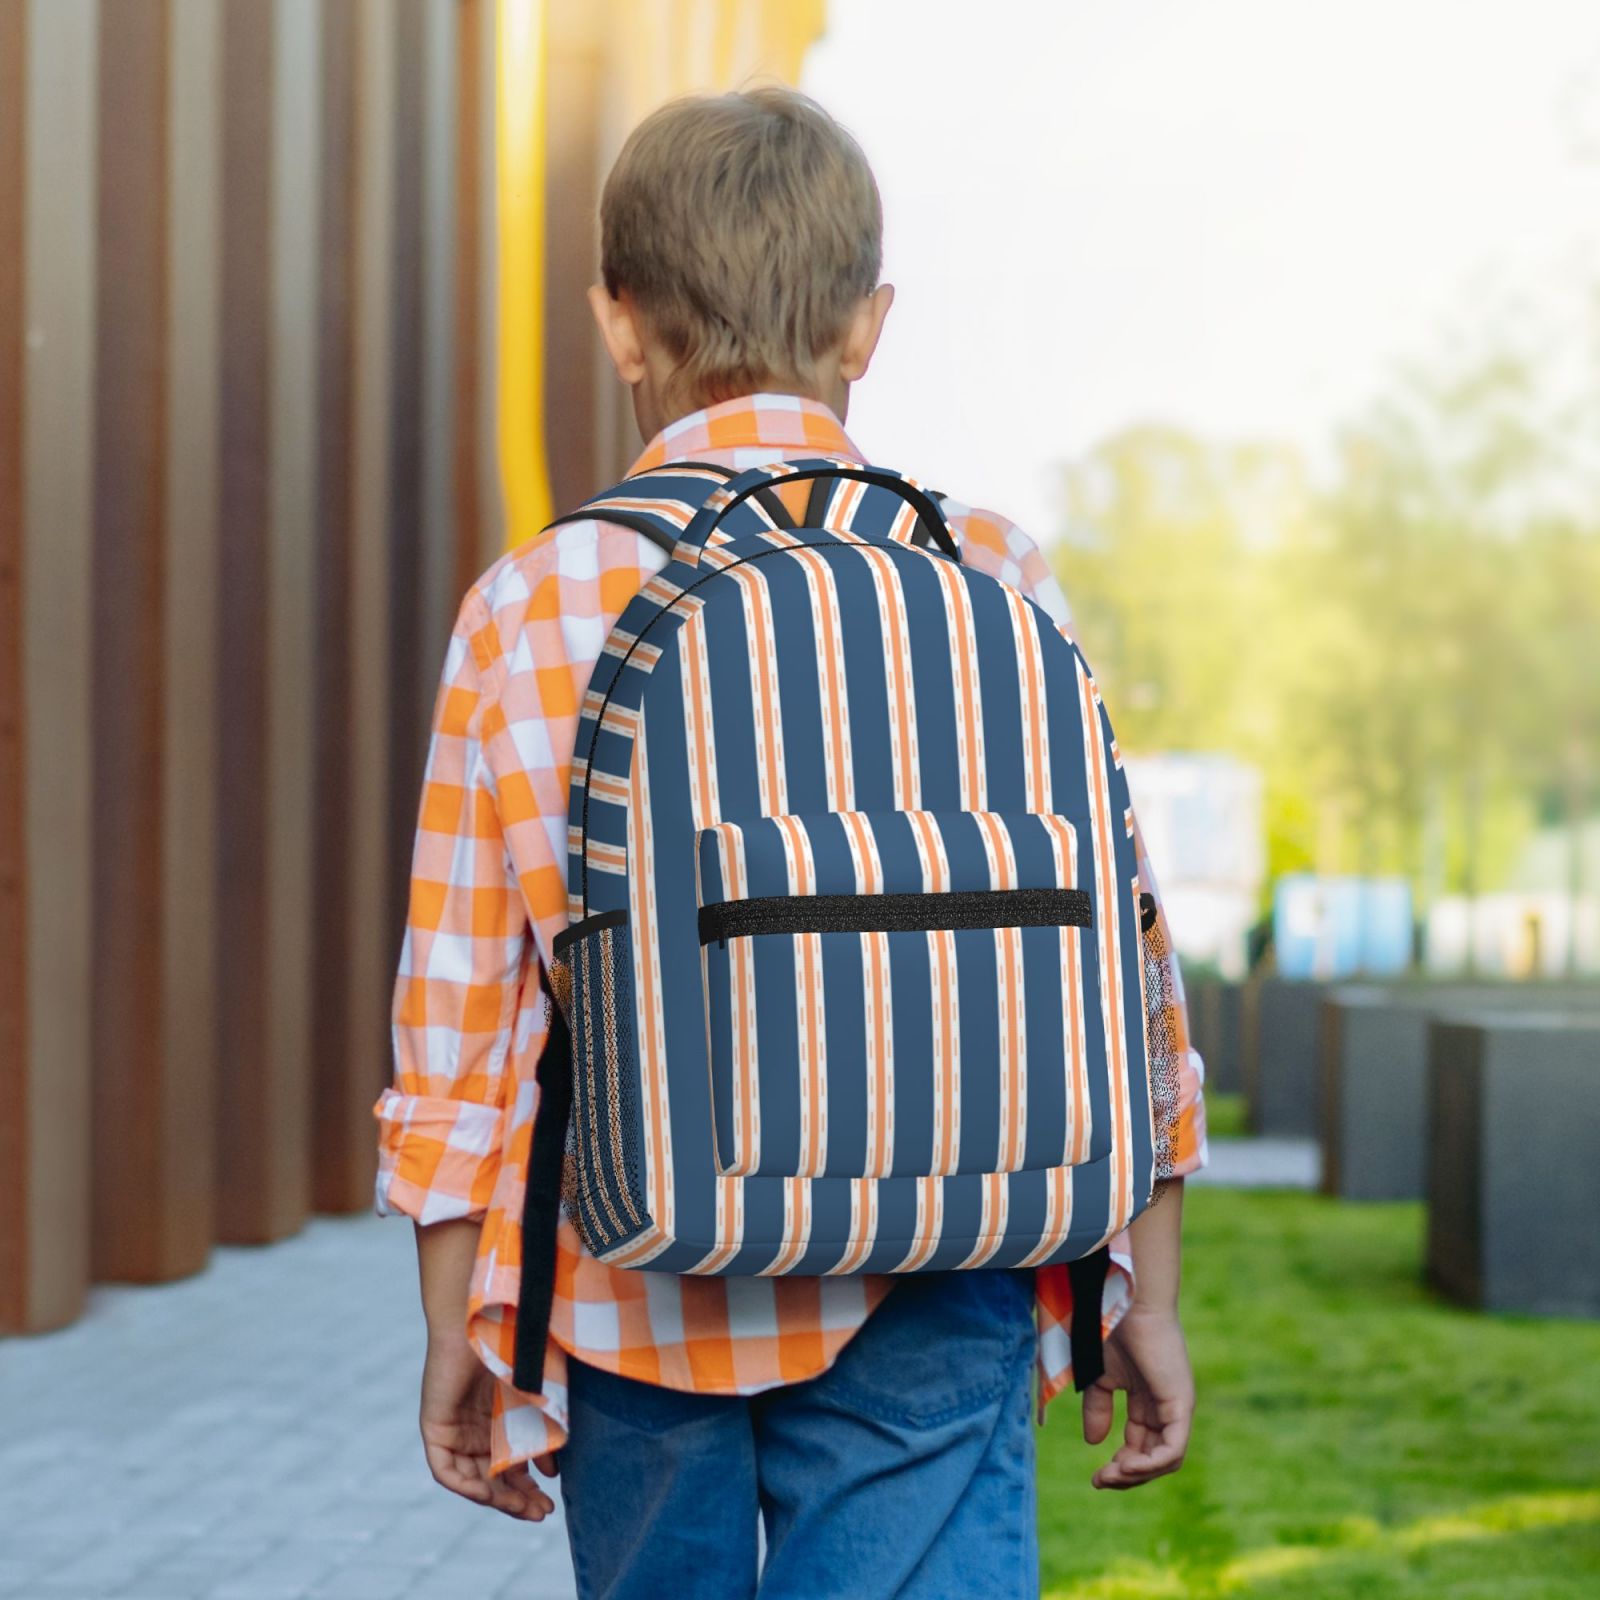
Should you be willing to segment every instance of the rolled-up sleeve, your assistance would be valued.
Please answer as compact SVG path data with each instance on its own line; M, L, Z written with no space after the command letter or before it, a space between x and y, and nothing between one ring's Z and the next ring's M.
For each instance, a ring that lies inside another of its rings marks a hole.
M406 924L391 1006L393 1077L373 1108L379 1127L376 1209L380 1215L404 1214L424 1223L484 1215L497 1179L511 1079L510 1060L529 931L525 904L509 859L481 729L492 702L496 655L493 623L480 595L472 590L464 601L449 643L435 703L413 853Z
M1155 878L1135 816L1134 833L1141 891L1151 896L1156 906L1155 921L1147 936L1145 987L1146 1019L1156 1138L1156 1178L1183 1177L1203 1167L1208 1160L1203 1089L1204 1064L1191 1042L1181 972Z

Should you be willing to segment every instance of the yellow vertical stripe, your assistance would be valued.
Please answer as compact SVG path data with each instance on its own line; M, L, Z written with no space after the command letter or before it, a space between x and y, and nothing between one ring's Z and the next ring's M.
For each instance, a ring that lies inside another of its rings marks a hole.
M545 0L497 0L495 86L497 289L499 322L498 451L505 503L507 546L527 540L553 516L543 426L545 168Z
M806 50L824 32L826 0L492 0L495 37L495 294L498 311L496 452L504 500L507 545L521 543L544 526L553 515L545 435L545 288L547 44L552 8L557 9L557 36L579 16L598 33L604 65L593 115L603 123L602 148L608 147L614 122L626 127L672 94L719 89L767 78L797 80ZM568 285L555 286L565 307Z

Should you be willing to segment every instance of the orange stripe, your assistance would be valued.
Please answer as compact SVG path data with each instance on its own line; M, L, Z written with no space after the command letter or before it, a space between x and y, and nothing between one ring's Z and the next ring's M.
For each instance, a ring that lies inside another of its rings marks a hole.
M1035 1265L1060 1244L1070 1222L1071 1209L1068 1173L1065 1168L1055 1167L1047 1171L1047 1203L1045 1225L1038 1244L1018 1265L1024 1266Z
M752 632L752 666L757 676L756 690L758 699L757 730L765 747L760 751L760 783L763 794L763 809L769 816L781 813L785 808L779 735L780 708L771 652L772 641L768 623L768 595L763 579L746 575L743 580L751 596L750 617Z
M690 680L686 687L696 811L693 824L698 831L714 821L718 812L710 712L708 660L702 630L697 616L683 631L683 656Z
M648 1131L650 1218L663 1236L670 1234L672 1224L671 1157L664 1067L655 964L653 887L654 883L652 842L649 835L647 757L642 729L633 749L630 776L632 795L628 820L630 855L638 869L631 881L633 926L647 931L634 943L636 974L641 1004L635 1016L645 1022L641 1044L646 1057L644 1112ZM641 1251L654 1248L641 1243Z
M858 876L859 893L874 894L881 891L881 865L874 838L864 814L856 811L841 813L841 819L851 846Z
M929 933L931 952L938 965L939 997L939 1031L935 1044L939 1068L939 1102L935 1109L936 1172L949 1173L955 1169L959 1137L959 1045L955 1004L955 964L954 935L947 931Z
M809 552L806 567L817 623L820 690L828 749L828 772L830 803L836 812L850 811L854 804L847 690L843 675L842 642L836 591L831 570L815 552Z
M938 1176L917 1178L916 1238L898 1270L903 1271L917 1270L930 1258L938 1244L942 1207L942 1182Z
M864 545L860 549L873 574L885 639L885 659L896 786L901 810L916 810L920 800L920 777L916 744L915 709L910 677L908 632L903 610L897 602L902 600L898 578L890 558L879 549Z
M684 530L695 514L679 502L667 499L615 496L582 508L596 520L604 522L606 509L629 512L644 512L654 514Z
M1021 1106L1020 1076L1022 1041L1020 1029L1022 993L1020 974L1021 952L1021 930L1010 928L998 931L997 950L1000 960L1002 1018L1005 1022L1005 1058L1002 1076L1005 1118L1001 1132L1000 1171L1016 1171L1021 1164L1019 1150Z
M876 1185L869 1179L851 1179L851 1236L845 1252L837 1263L828 1269L828 1275L843 1275L856 1272L868 1255L875 1239L877 1220Z
M735 1034L736 1055L734 1063L736 1147L733 1172L741 1175L753 1170L758 1152L755 1089L758 1082L754 1010L754 954L748 941L733 941L730 977L734 984ZM725 825L728 842L723 855L729 898L743 898L749 893L741 830L735 825Z
M981 705L970 595L962 578L942 562L936 567L941 581L951 633L956 712L960 722L961 738L959 742L960 780L966 809L976 813L986 808L986 775L982 748Z
M928 813L920 810L911 810L907 816L917 841L921 845L928 892L944 892L949 886L948 859L944 849L942 837Z
M785 1235L786 1243L774 1260L761 1270L761 1275L781 1275L790 1271L803 1254L809 1242L810 1226L810 1202L809 1179L795 1177L784 1178Z
M803 1175L818 1176L823 1165L827 1114L823 1027L820 1011L821 979L821 942L819 934L796 937L799 1043L802 1066L802 1134L800 1170ZM784 842L791 893L808 897L816 892L815 871L810 842L802 824L793 816L780 816L775 819Z
M982 1265L994 1255L1003 1239L1004 1221L1008 1208L1008 1179L1003 1173L985 1174L983 1180L979 1235L971 1252L961 1265L965 1268L974 1268Z

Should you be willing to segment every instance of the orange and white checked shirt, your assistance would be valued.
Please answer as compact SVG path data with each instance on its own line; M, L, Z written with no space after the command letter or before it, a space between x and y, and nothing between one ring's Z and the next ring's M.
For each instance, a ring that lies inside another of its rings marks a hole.
M510 1386L525 1174L537 1101L535 1070L544 1035L538 967L566 922L568 784L581 699L604 641L627 602L667 557L630 530L596 520L561 525L506 552L470 588L459 609L437 694L414 852L407 925L393 996L394 1081L375 1104L381 1152L375 1205L380 1214L404 1213L423 1223L475 1217L482 1225L467 1314L469 1340L497 1379L491 1465L497 1473L566 1441L566 1354L638 1380L707 1393L749 1393L823 1372L891 1287L889 1277L683 1277L605 1267L585 1251L567 1219L561 1222L544 1395L534 1398ZM790 395L761 394L716 405L670 424L633 464L635 472L676 460L706 460L741 469L787 458L830 456L865 461L827 406ZM1038 548L1008 520L947 501L964 562L1018 588L1066 626L1065 599ZM1177 1045L1181 1103L1171 1171L1178 1176L1205 1164L1202 1065L1190 1046L1175 964L1166 1027ZM1040 1404L1069 1384L1070 1291L1063 1266L1038 1272ZM1126 1235L1114 1239L1102 1317L1109 1331L1129 1299L1133 1271ZM1140 841L1141 888L1157 892Z

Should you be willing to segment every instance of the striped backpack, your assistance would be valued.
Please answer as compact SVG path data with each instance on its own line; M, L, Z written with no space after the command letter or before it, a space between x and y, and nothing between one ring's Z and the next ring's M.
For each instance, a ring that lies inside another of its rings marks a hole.
M589 1251L608 1265L689 1274L883 1273L1072 1263L1074 1376L1081 1389L1100 1371L1099 1310L1108 1241L1150 1202L1155 1167L1142 920L1127 786L1098 691L1079 650L1042 609L1003 582L965 567L937 498L900 474L819 458L742 472L691 462L641 473L562 520L622 523L668 552L668 562L628 604L604 646L581 708L569 795L569 928L554 942L550 1016L527 1187L514 1383L540 1390L561 1200ZM774 486L812 481L800 526Z

